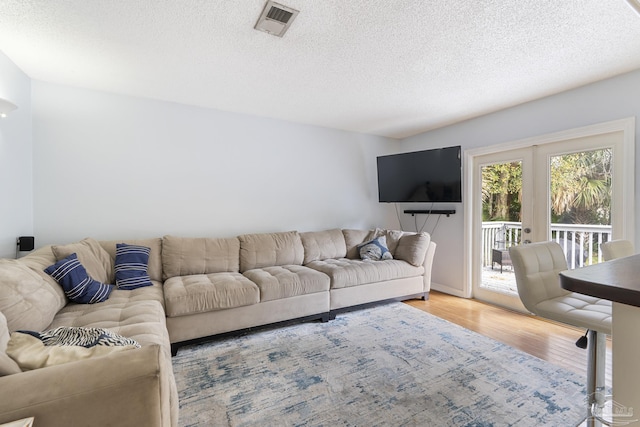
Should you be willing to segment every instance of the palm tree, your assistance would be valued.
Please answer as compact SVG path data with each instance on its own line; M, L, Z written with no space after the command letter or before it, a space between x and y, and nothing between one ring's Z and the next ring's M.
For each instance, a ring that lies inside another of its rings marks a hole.
M551 158L551 208L557 222L581 224L610 224L611 188L611 149L605 149L592 151L575 153Z

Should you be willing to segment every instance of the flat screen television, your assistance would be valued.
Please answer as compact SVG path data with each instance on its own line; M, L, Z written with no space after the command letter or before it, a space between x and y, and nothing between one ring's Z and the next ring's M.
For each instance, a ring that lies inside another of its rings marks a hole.
M462 202L461 185L461 146L453 146L444 148L434 149L377 157L377 162L379 202L397 203L402 202Z

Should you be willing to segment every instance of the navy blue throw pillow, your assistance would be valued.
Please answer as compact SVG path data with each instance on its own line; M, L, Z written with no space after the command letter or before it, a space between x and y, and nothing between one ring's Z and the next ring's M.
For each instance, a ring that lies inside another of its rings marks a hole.
M90 304L106 301L113 289L112 285L105 284L95 280L90 277L78 259L76 253L72 254L43 270L48 274L62 286L66 296L72 301L77 303Z
M131 290L147 286L153 286L147 273L150 248L142 246L120 243L116 245L115 272L115 281L118 289Z

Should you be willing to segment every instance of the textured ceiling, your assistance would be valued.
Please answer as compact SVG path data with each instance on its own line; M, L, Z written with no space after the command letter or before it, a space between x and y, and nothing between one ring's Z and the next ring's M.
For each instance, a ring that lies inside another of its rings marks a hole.
M32 79L335 128L399 138L403 138L640 68L640 17L622 0L481 0L467 1L433 0L288 0L280 2L301 11L282 39L252 29L267 0L0 0L0 49Z

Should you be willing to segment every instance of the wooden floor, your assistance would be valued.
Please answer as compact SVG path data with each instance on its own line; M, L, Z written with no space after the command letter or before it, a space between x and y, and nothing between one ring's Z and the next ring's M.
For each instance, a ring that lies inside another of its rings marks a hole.
M582 375L586 377L587 351L575 346L575 342L585 331L581 329L570 327L531 315L527 315L505 309L475 300L461 298L438 292L432 291L428 301L414 300L405 301L407 304L528 353L534 356ZM610 387L612 382L611 356L611 341L607 339L607 363L605 375L605 383Z

